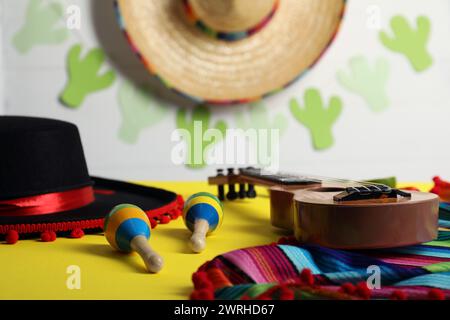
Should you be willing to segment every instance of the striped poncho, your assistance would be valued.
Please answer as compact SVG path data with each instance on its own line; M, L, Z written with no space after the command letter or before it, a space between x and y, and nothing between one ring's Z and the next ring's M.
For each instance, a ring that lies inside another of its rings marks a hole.
M335 250L314 245L299 244L292 239L282 239L279 243L237 250L220 255L201 266L193 276L194 288L191 299L365 299L450 299L450 221L441 218L438 239L429 243L401 248L358 251ZM440 218L448 216L449 205L441 204Z

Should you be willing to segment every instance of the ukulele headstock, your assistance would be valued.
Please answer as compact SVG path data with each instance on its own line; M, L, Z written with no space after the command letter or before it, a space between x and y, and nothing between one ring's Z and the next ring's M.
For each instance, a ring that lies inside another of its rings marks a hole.
M221 201L228 200L232 200L248 198L254 198L257 196L254 184L247 182L242 176L242 171L244 168L237 169L233 168L227 168L225 173L224 169L217 169L217 173L216 176L208 177L208 183L211 185L217 185L218 189L218 197ZM228 191L225 195L225 185L228 185ZM239 186L239 190L236 192L236 184L240 185Z

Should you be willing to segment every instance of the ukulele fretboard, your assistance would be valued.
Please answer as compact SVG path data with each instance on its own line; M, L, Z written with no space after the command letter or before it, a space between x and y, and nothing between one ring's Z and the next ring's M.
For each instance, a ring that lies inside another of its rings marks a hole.
M288 174L280 173L275 174L267 172L262 171L261 169L253 168L246 168L240 170L241 175L256 178L263 180L274 182L275 184L286 185L303 185L316 184L322 182L319 180L292 174Z

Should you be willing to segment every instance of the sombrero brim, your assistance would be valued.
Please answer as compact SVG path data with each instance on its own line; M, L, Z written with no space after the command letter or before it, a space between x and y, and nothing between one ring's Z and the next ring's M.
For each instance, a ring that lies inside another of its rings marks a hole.
M218 103L231 103L251 101L281 89L293 81L314 64L331 42L339 27L345 5L345 0L286 0L280 1L279 7L271 21L260 31L249 37L238 41L228 42L213 38L189 22L183 10L182 1L176 0L155 1L139 0L118 0L118 8L121 19L121 24L134 48L151 72L157 75L171 88L197 100Z
M0 216L0 235L5 234L10 230L14 230L21 234L27 234L31 235L45 231L64 232L69 232L75 229L82 229L88 232L94 232L102 229L104 218L114 206L119 204L128 203L136 205L143 209L147 214L153 226L160 221L162 217L166 216L165 222L178 217L181 213L183 202L182 198L175 193L166 190L129 183L93 177L94 187L95 201L89 205L73 210L62 212L43 215L25 216Z

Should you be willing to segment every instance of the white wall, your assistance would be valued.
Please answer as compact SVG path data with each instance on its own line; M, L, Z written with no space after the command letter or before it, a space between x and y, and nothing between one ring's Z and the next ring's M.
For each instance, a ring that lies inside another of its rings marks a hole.
M284 113L289 120L289 126L281 141L281 167L286 170L351 178L370 178L395 175L402 181L429 180L435 173L450 178L450 129L450 1L443 0L349 0L344 22L336 40L319 63L304 77L281 93L265 100L271 114ZM4 64L2 71L5 89L2 101L8 114L34 115L64 119L75 123L80 127L91 174L127 179L163 179L167 180L202 179L214 172L213 168L194 170L172 164L170 157L173 144L170 140L170 134L175 128L176 106L171 104L169 113L162 122L145 130L136 144L128 145L116 138L121 119L117 99L118 88L124 79L130 78L147 81L147 73L128 48L115 23L110 0L94 0L63 1L64 5L75 3L82 7L83 22L81 31L74 33L61 45L35 47L28 55L20 55L11 45L11 38L22 24L27 0L2 0L4 11L2 15ZM62 106L57 98L66 83L65 56L71 45L81 41L88 47L101 46L107 51L111 66L120 72L119 77L111 88L90 96L79 110L71 110ZM376 4L381 8L382 28L386 29L392 16L400 14L414 20L419 15L428 15L432 24L432 31L428 47L434 61L432 67L421 73L416 73L403 56L388 51L378 40L378 30L367 28L367 7ZM312 148L309 133L289 113L289 101L293 96L302 99L304 90L316 86L327 99L332 95L339 95L344 103L343 113L334 127L335 146L325 151L316 151ZM391 73L388 83L389 109L380 113L373 113L361 98L341 87L336 80L336 70L347 68L348 59L356 55L364 55L371 61L381 56L389 61ZM213 107L213 119L225 119L231 127L235 126L235 111L244 110L249 106Z

